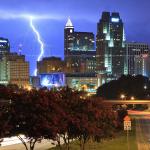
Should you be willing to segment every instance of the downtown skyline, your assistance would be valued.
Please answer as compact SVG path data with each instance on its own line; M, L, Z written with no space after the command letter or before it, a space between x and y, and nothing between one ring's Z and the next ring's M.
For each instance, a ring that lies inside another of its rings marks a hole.
M36 20L34 20L34 24L38 30L40 34L45 45L45 56L53 56L64 57L64 27L66 23L68 16L70 16L74 26L77 31L83 31L92 32L96 35L97 22L98 22L101 16L102 11L114 11L119 12L125 26L125 30L127 41L147 42L150 43L149 36L150 31L149 29L150 19L150 15L146 13L149 8L150 2L146 0L144 4L139 0L134 1L130 2L129 0L125 2L120 2L119 0L115 0L112 2L104 0L100 2L97 0L91 1L93 0L83 1L70 1L66 0L63 2L59 0L51 2L47 0L41 1L36 2L35 0L19 2L19 0L13 0L11 1L7 0L1 3L0 10L0 37L9 38L11 45L11 51L18 52L18 45L21 44L23 45L22 50L22 54L26 55L26 59L30 61L30 72L32 75L35 68L36 62L39 52L39 43L37 42L35 34L32 31L29 25L29 20L21 16L28 14L28 15L44 17L44 19L40 18Z

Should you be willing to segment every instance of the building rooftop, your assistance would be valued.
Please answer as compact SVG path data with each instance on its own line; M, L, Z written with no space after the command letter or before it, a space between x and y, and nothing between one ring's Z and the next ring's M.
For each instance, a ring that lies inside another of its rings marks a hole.
M65 28L74 28L71 20L70 17L69 17L66 24Z

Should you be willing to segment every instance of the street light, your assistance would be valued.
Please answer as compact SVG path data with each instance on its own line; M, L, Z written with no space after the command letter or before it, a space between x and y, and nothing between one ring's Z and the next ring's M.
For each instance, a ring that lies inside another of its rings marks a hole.
M144 87L145 91L147 88L146 84Z
M122 100L125 99L125 95L123 94L122 93L120 97Z
M123 94L121 94L120 97L122 100L125 100L126 96ZM121 107L125 109L127 108L127 105L125 104L124 103Z
M133 96L132 95L131 100L135 100L135 97ZM133 109L135 108L135 104L132 105Z

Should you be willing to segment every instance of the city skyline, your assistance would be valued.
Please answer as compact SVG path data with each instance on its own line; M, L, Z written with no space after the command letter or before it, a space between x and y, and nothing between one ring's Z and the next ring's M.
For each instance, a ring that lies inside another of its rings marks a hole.
M30 72L32 75L36 64L36 60L38 56L39 52L39 45L36 39L35 35L32 31L29 25L29 21L22 16L25 15L30 14L34 16L41 16L45 19L38 18L41 20L35 20L34 23L37 29L38 29L45 44L45 56L49 56L53 55L63 57L64 49L63 37L64 31L64 27L66 22L69 15L77 31L86 32L93 32L96 36L96 29L97 23L101 15L102 11L115 11L120 13L120 15L124 22L125 26L125 30L127 41L137 41L146 42L150 43L149 38L149 30L148 28L149 22L147 21L150 15L145 13L148 8L149 1L147 0L144 4L140 1L131 1L121 2L118 0L112 2L106 1L102 1L100 2L96 0L92 1L90 0L87 2L73 1L69 2L68 0L65 0L65 2L57 1L52 1L50 2L46 0L37 2L35 0L19 3L19 0L7 1L1 2L0 11L0 36L6 38L10 40L11 47L11 51L18 52L18 48L20 43L23 45L22 50L22 54L25 54L27 58L30 62ZM144 30L142 24L145 24ZM55 4L56 8L52 8ZM34 10L32 6L36 6Z

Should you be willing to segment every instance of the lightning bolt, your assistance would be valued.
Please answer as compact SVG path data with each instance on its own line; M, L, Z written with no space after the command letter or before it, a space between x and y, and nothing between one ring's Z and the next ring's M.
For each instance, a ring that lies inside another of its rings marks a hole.
M40 53L37 59L37 61L40 61L44 54L44 44L41 37L39 32L38 31L35 27L33 23L33 19L31 16L29 20L30 20L30 26L33 31L35 34L38 42L40 46ZM34 70L34 74L36 77L37 73L37 69Z

